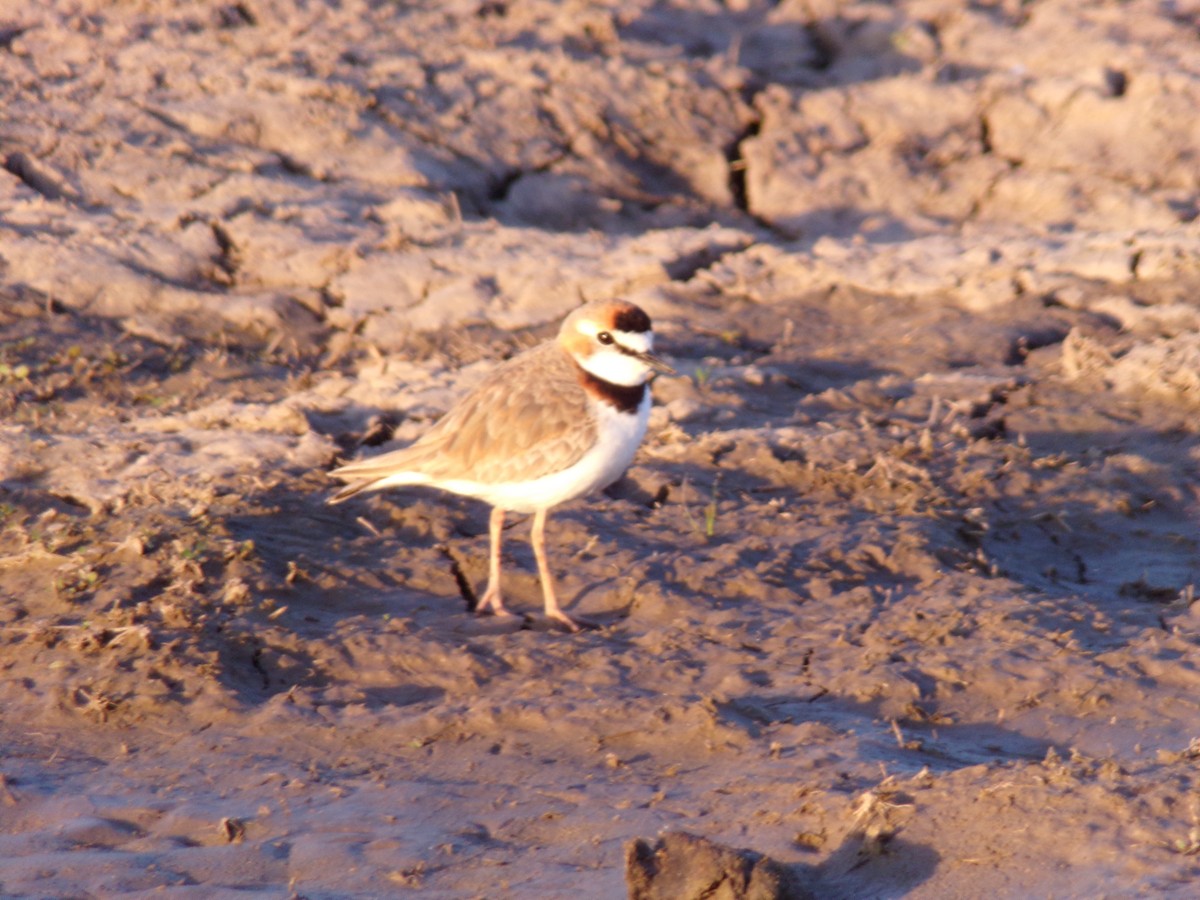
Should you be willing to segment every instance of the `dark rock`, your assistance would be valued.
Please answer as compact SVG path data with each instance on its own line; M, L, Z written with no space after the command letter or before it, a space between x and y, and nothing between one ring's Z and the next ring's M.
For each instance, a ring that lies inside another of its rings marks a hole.
M685 832L671 832L663 835L652 845L641 839L635 839L626 846L626 879L630 900L778 900L800 900L814 896L795 883L785 868L769 858L752 851L731 848Z

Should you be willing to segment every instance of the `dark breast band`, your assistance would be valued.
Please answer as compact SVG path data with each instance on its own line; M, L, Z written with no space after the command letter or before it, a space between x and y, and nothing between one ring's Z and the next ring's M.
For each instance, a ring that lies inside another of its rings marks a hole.
M636 413L644 399L647 386L643 384L632 386L620 385L602 379L588 372L577 364L578 373L581 384L587 393L608 404L623 413Z

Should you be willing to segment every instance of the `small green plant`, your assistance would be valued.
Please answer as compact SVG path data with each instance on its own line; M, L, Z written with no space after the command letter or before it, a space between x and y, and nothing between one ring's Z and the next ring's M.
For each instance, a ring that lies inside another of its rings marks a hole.
M1172 846L1175 851L1182 855L1192 856L1200 853L1200 829L1194 826L1188 830L1187 838L1179 838L1174 841Z
M84 567L76 571L56 578L53 585L57 594L72 597L81 595L96 588L100 580L100 574L90 567Z
M0 363L0 381L23 381L28 379L31 371L28 365L24 364L19 364L14 366L7 363Z
M189 547L183 547L180 551L180 555L183 559L190 560L194 560L198 559L203 555L207 548L206 544L203 540L199 540Z
M694 376L697 386L703 389L711 376L712 372L712 369L704 366L698 366L695 371Z
M713 484L710 502L706 506L704 511L705 519L705 535L710 538L715 535L715 529L718 511L717 500L717 488L719 479L715 479Z
M706 538L711 538L715 536L718 513L718 478L713 484L710 502L704 508L704 521L702 525L694 516L687 498L690 486L686 479L682 486L682 508L690 526L694 530L703 533Z

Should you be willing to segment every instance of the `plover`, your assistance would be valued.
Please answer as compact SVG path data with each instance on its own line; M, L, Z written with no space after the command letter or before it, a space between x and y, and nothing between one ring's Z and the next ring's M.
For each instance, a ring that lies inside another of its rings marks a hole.
M328 500L335 504L367 490L406 486L427 486L483 500L493 506L489 523L490 550L487 588L475 611L510 616L503 602L501 583L501 541L505 512L533 513L531 539L543 591L545 615L575 632L579 626L560 609L545 552L544 528L550 508L612 484L628 467L646 431L651 401L648 383L654 372L674 371L654 354L651 320L641 308L626 301L601 301L582 306L566 317L556 337L502 363L411 446L349 463L332 471L331 475L348 483Z

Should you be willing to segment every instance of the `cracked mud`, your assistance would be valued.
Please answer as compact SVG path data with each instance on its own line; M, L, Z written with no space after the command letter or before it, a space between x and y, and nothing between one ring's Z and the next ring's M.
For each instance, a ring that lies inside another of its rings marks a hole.
M421 3L70 1L12 4L0 16L0 895L7 896L383 896L418 887L440 896L622 896L629 842L749 848L817 897L1191 895L1200 852L1197 559L1200 379L1200 125L1194 3L1068 1ZM541 595L522 520L506 539L509 605L531 616L512 624L469 614L486 569L487 509L459 498L407 490L327 507L329 467L366 446L413 439L495 362L547 336L580 299L625 296L646 308L679 375L660 378L646 445L621 483L555 511L546 540L566 608L600 627L564 636L537 618ZM732 856L710 880L744 877Z

